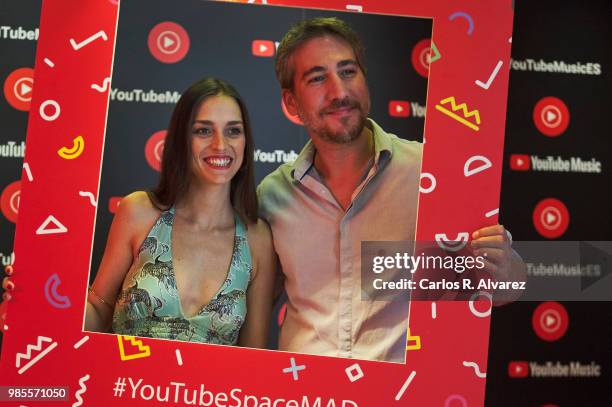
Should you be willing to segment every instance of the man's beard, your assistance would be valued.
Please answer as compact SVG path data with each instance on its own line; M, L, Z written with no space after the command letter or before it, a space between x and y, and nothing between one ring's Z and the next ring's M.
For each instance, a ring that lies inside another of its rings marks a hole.
M316 127L311 127L308 122L303 120L305 126L311 131L319 136L323 140L337 144L347 144L357 139L361 134L366 123L367 113L365 113L360 103L354 100L346 99L331 102L329 106L318 113L318 117L323 121L328 113L338 109L349 107L353 109L358 113L357 122L351 125L349 121L353 120L353 116L346 116L341 119L344 129L337 131L332 131L325 126Z

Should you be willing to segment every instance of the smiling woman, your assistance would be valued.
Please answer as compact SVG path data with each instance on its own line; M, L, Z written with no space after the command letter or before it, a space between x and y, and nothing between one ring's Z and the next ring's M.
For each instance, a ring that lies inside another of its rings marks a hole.
M265 347L272 300L274 255L269 227L257 218L257 205L253 175L253 142L247 110L240 96L232 86L220 79L208 78L197 82L185 91L174 110L165 143L159 184L153 191L132 193L123 199L111 227L105 252L94 282L89 292L85 324L87 330L208 343Z

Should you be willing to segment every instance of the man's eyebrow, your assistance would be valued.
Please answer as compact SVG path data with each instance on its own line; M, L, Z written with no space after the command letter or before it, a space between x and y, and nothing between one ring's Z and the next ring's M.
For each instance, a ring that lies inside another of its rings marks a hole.
M327 70L322 66L314 66L304 72L302 76L302 79L306 78L308 76L313 73L318 72L324 72Z
M352 59L345 59L347 60L343 60L337 63L337 67L340 68L350 65L358 65L356 61Z

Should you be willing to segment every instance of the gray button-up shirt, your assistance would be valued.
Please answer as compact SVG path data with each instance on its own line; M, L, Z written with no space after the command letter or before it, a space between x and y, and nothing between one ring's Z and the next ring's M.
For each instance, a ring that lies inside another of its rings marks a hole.
M285 288L288 296L287 313L280 332L279 350L323 355L400 362L404 362L409 304L404 293L394 301L361 300L361 241L414 240L415 233L422 147L420 143L401 139L385 132L369 118L367 125L373 132L375 151L374 163L366 177L353 194L351 203L345 212L318 176L313 164L315 149L312 143L308 142L295 161L282 165L262 181L258 189L260 204L260 214L271 226L275 248L285 277Z

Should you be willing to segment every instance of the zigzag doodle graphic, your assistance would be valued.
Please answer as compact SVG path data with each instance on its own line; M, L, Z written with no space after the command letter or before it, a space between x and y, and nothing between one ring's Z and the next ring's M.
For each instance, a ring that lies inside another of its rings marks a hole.
M83 400L81 396L81 395L87 391L87 387L84 383L90 378L89 374L86 374L86 375L80 378L78 382L80 386L80 388L75 394L75 396L77 400L76 402L72 404L72 407L78 407L82 405L83 404Z
M50 338L42 336L37 336L37 345L27 344L25 353L17 353L15 367L20 368L18 372L20 374L22 374L28 369L36 363L53 349L59 345ZM52 342L52 343L43 350L43 342ZM32 358L32 351L40 352L39 354ZM21 367L22 360L28 360L30 361Z
M473 130L478 131L480 127L476 126L481 124L481 120L480 118L479 111L476 109L472 111L468 111L466 103L463 103L457 106L455 98L451 96L440 101L440 104L436 105L436 109L465 125ZM473 115L477 124L476 125L465 119L472 117ZM442 106L440 106L450 103L451 107L451 111ZM453 112L461 110L464 116L462 117Z
M125 361L139 358L150 357L150 347L147 345L143 345L142 341L137 339L132 336L124 336L118 335L118 341L120 353L120 357L122 361ZM124 347L124 340L129 341L132 346L138 347L139 352L137 353L126 355Z

